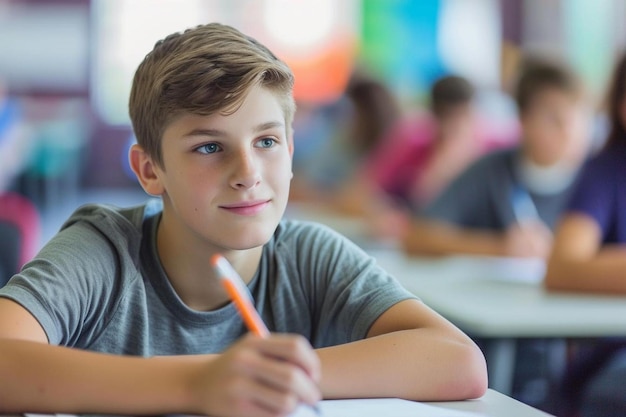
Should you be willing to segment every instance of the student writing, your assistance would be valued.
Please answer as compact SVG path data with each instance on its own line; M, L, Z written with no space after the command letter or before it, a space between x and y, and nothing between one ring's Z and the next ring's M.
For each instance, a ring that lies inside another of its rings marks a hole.
M574 193L556 229L554 246L549 258L544 284L548 290L614 294L626 294L626 281L623 276L626 265L626 183L624 179L626 172L626 53L622 53L616 63L607 93L607 114L609 121L609 132L604 147L584 167L577 182ZM626 339L622 338L598 340L590 349L580 349L563 378L564 403L568 409L562 411L586 417L601 417L624 414L626 407L626 397L623 382L626 375Z
M491 153L482 157L462 173L431 203L418 213L410 231L404 238L405 249L410 253L439 255L460 253L486 255L530 257L547 257L552 243L552 230L572 191L576 175L587 154L589 146L589 113L582 87L576 76L564 66L550 62L539 61L527 64L522 70L515 91L521 128L520 146Z
M314 224L283 220L291 178L293 99L293 76L288 67L261 44L228 25L208 24L171 35L157 43L135 72L130 99L130 115L138 142L130 151L130 163L145 192L161 198L138 207L121 209L94 204L77 210L39 254L0 291L0 411L142 414L187 413L221 416L285 416L301 402L311 404L323 398L389 396L420 400L451 400L481 396L486 388L486 371L483 354L469 338L402 288L355 245L327 228ZM266 338L242 337L246 328L209 264L213 254L222 253L248 285L258 311L273 334Z
M626 282L623 278L623 272L626 265L626 216L624 209L626 202L626 183L623 178L626 173L626 54L616 65L612 81L608 91L608 115L610 123L609 135L603 149L585 165L575 186L575 191L559 223L555 237L555 244L549 260L545 283L548 289L626 294Z

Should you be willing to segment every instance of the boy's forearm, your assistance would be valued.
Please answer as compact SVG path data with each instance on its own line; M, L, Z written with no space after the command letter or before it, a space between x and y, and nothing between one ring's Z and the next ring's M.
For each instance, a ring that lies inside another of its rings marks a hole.
M184 412L189 406L187 376L189 369L200 362L198 357L180 358L142 358L117 356L94 353L30 342L6 340L0 340L0 412L7 413L32 412L77 413L85 412L115 414L160 414L170 412Z
M461 228L438 221L418 220L413 223L410 233L406 233L403 243L405 251L410 254L431 256L438 255L461 254L503 256L506 251L505 239L503 234L489 231L473 230Z
M597 254L588 260L564 259L556 254L549 261L544 283L547 289L555 290L606 293L626 294L626 247L614 245L600 249Z
M437 330L427 329L394 332L351 343L317 350L322 363L322 391L325 398L395 397L421 401L458 400L480 397L484 392L487 384L486 369L483 355L475 345L437 334Z

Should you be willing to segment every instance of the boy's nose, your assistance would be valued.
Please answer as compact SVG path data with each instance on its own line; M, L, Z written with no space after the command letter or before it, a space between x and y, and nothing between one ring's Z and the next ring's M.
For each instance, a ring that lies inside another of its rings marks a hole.
M254 187L260 183L261 177L257 161L251 153L246 151L243 151L238 154L233 162L234 168L231 176L230 183L231 187L238 189L249 189Z

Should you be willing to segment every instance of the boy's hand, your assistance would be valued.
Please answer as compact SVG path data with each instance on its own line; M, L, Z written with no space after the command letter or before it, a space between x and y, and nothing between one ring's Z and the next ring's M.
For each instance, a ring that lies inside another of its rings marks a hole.
M520 224L515 224L511 226L506 230L505 241L505 250L507 256L520 257L534 257L547 258L551 249L553 239L553 235L546 225L537 221L531 221Z
M307 341L302 336L282 335L273 335L264 339L249 334L194 375L192 381L192 401L196 412L218 416L255 416L264 417L289 415L300 403L314 404L322 398L318 385L320 378L320 364L317 355Z

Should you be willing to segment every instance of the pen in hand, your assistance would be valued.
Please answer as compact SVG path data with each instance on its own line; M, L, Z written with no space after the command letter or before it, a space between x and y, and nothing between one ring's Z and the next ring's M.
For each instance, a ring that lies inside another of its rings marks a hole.
M226 258L219 254L214 254L211 259L211 263L222 283L229 297L232 301L242 318L247 328L254 334L262 338L268 337L270 333L262 319L254 307L252 299L247 287L242 279ZM316 405L310 405L316 414L320 415L320 408Z
M540 216L529 192L520 186L516 186L511 190L510 195L511 202L515 219L520 225L530 221L540 221Z

